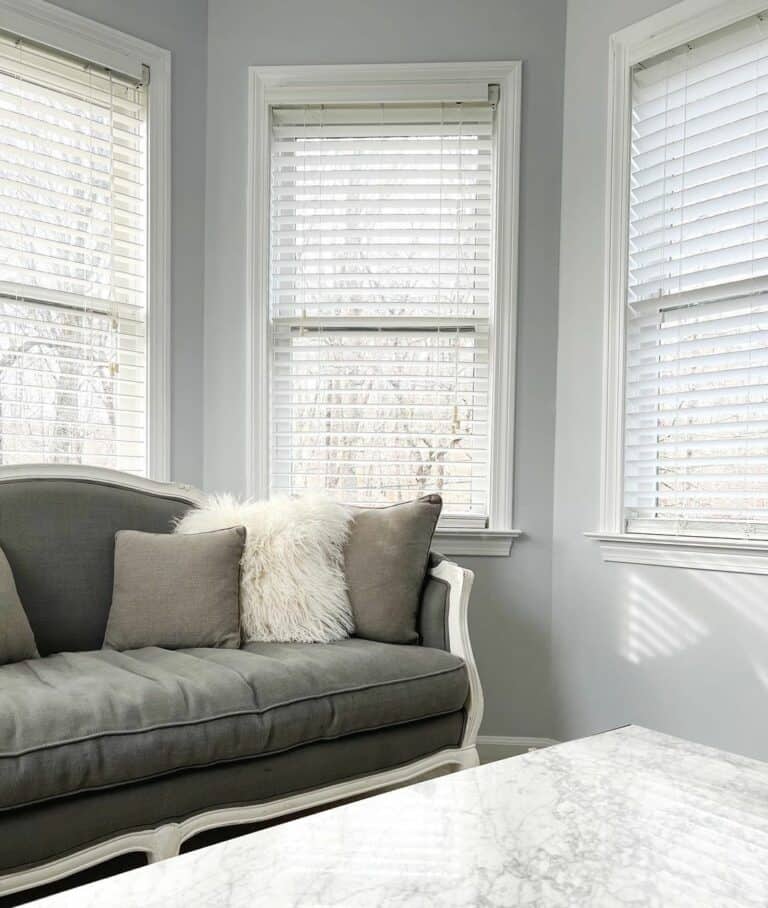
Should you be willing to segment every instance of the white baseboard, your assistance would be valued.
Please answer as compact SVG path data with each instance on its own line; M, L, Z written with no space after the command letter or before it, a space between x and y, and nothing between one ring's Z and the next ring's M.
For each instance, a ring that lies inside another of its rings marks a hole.
M486 763L525 753L531 750L548 747L560 743L556 739L535 737L519 737L480 735L476 741L481 763Z

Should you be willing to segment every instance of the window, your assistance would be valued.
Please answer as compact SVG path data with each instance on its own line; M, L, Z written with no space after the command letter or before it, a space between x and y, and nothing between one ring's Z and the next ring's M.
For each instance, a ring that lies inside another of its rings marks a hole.
M768 37L762 18L755 17L634 66L632 73L632 129L627 278L624 497L625 528L628 532L744 538L768 536Z
M164 479L167 452L164 362L167 265L164 229L165 191L158 191L149 210L149 140L162 158L154 174L166 176L167 53L53 8L42 19L14 11L14 25L21 25L25 37L0 31L0 466L34 462L108 467ZM79 52L93 44L95 62L52 49L36 32L72 43ZM150 131L149 64L158 63L153 97L159 109ZM113 59L133 75L103 64ZM156 381L153 395L148 392L150 375ZM151 249L154 271L147 269Z
M434 491L444 499L443 528L510 530L511 515L502 516L496 503L501 485L511 485L508 454L512 342L499 331L514 323L512 213L500 213L500 158L517 152L500 144L504 86L492 81L385 88L350 84L349 78L341 89L311 85L275 91L276 101L263 97L263 125L269 136L264 193L268 198L268 252L264 257L264 293L267 298L264 393L253 395L268 411L263 423L269 440L265 480L270 491L297 494L317 489L359 506L381 506ZM516 93L509 93L507 130L516 121ZM505 227L505 268L499 268L500 222ZM262 69L256 75L269 86L269 74Z

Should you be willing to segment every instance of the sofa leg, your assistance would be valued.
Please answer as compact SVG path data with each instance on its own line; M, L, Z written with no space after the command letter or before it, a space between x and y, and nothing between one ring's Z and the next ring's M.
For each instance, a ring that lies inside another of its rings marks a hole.
M148 852L148 863L152 864L178 855L182 840L180 829L176 824L169 824L159 828L154 832L152 844L151 848Z
M462 749L460 756L455 763L452 772L458 772L470 768L476 767L480 764L479 755L476 747L468 747Z
M452 755L453 759L443 767L440 774L451 774L460 772L466 769L472 768L480 765L479 755L476 747L466 747Z

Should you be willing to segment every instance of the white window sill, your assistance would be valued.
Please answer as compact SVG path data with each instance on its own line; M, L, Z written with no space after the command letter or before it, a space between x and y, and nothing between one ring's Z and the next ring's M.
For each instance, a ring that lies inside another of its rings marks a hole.
M485 529L438 529L435 533L432 546L434 550L444 555L487 556L508 556L515 540L522 535L522 531L516 530L497 531Z
M591 532L584 535L599 542L603 562L656 565L701 570L711 570L738 573L768 575L768 540L750 541L696 537L668 537L638 534L616 534Z

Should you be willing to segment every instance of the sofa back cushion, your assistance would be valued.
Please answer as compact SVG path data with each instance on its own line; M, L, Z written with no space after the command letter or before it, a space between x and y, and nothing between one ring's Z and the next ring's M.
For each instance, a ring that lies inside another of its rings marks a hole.
M173 521L189 509L191 503L175 497L165 497L104 482L61 478L25 479L0 481L0 544L10 564L18 592L42 656L57 652L94 650L101 648L112 597L115 532L130 529L156 533L171 532Z

